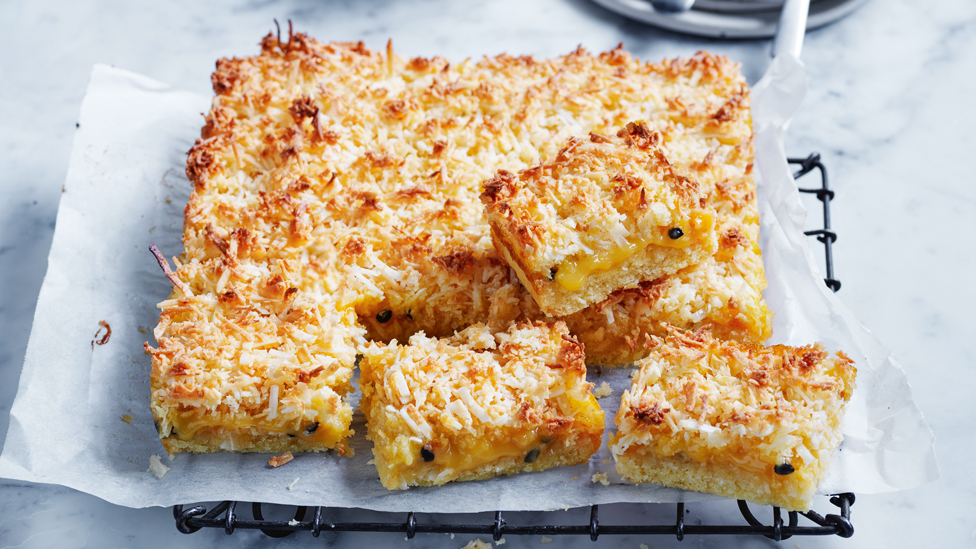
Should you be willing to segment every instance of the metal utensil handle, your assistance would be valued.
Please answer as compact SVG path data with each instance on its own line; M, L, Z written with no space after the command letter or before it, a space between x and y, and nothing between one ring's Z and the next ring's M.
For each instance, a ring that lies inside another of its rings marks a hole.
M798 58L800 54L805 33L810 0L786 0L782 10L772 50L773 57L783 54L793 55Z

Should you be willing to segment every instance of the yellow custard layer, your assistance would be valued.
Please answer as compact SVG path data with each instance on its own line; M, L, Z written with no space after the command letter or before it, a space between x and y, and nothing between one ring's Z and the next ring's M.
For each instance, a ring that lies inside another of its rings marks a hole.
M698 240L699 235L711 231L714 224L714 216L706 211L693 212L686 227L677 227L683 231L683 237L673 239L668 236L669 227L660 227L658 232L651 237L642 239L638 238L628 239L627 245L567 260L560 264L554 279L566 290L575 291L581 289L585 284L588 277L595 272L610 270L620 265L633 256L642 252L650 246L655 246L681 249L686 248Z

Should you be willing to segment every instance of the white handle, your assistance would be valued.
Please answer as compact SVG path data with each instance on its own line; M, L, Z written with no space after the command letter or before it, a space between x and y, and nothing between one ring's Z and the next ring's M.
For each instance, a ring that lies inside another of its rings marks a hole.
M805 33L810 0L786 0L782 10L772 50L773 57L783 54L789 54L799 58Z

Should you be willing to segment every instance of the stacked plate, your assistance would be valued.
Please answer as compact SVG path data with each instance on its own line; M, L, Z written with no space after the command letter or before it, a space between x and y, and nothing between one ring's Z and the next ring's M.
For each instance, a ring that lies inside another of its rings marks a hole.
M592 0L598 4L617 13L652 25L679 32L703 36L725 38L767 38L775 35L780 13L784 0L695 0L691 8L686 11L671 13L655 10L650 0ZM849 14L867 0L811 0L806 30L815 29L833 22Z

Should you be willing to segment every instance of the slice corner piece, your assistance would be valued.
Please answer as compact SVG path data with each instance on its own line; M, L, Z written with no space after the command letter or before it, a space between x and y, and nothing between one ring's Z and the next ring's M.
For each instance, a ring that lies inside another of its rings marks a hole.
M709 493L797 511L807 511L832 456L842 440L843 408L853 393L856 370L851 360L842 353L830 357L821 344L799 347L751 347L712 338L707 332L679 332L675 330L638 363L641 370L623 396L615 421L619 429L610 442L619 475L635 483L651 483Z
M636 287L642 282L654 280L710 257L718 247L715 212L707 206L697 183L675 171L661 144L662 136L642 122L631 122L613 138L591 133L588 138L571 138L552 161L513 173L501 171L484 183L482 197L496 248L511 266L545 313L558 317L568 315L605 300L614 291Z
M454 481L477 480L524 471L539 471L557 466L584 463L600 448L605 416L591 393L592 384L586 382L582 348L562 323L517 323L504 332L492 333L485 325L474 325L447 339L429 338L420 333L410 338L408 345L371 343L366 349L361 365L362 408L367 418L368 437L374 444L373 453L382 484L389 489L436 485Z
M331 304L317 304L301 294L289 301L264 300L262 305L280 314L263 314L254 307L238 307L242 302L212 299L209 295L173 297L161 303L158 348L146 347L152 357L152 382L151 407L162 444L170 454L181 452L204 453L223 451L276 453L332 450L345 454L351 434L352 408L345 397L352 389L351 381L356 354L363 333L352 310L341 311ZM181 272L205 273L208 267L190 263ZM235 294L242 301L251 293L239 286ZM189 284L200 283L185 273L183 277Z

